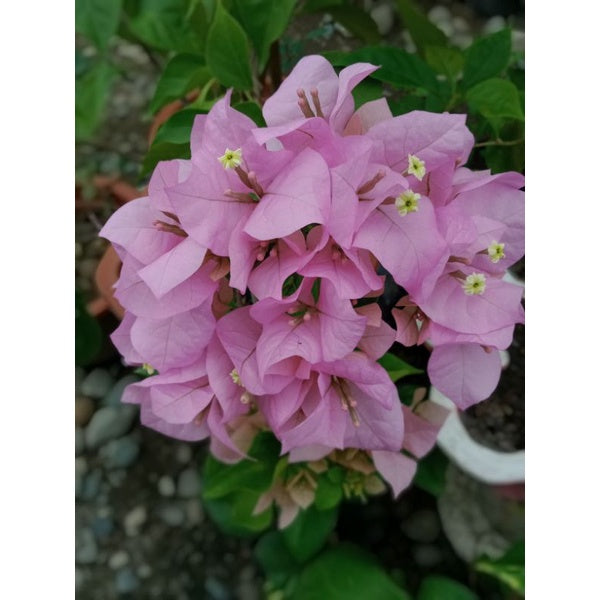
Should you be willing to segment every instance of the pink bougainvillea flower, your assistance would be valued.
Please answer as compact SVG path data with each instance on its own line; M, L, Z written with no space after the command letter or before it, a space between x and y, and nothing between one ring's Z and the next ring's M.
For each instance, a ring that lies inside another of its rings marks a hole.
M342 70L338 76L329 62L323 57L315 55L305 57L300 60L278 89L264 104L263 115L268 126L295 125L307 117L320 117L328 121L334 131L341 133L354 111L354 103L351 93L353 88L379 67L365 63L357 63Z
M252 307L250 311L253 317L263 324L263 330L256 346L257 363L260 375L265 375L274 364L292 356L298 356L313 364L333 361L344 357L355 349L365 330L367 319L357 314L354 310L350 301L339 296L334 286L326 280L322 280L317 301L312 297L311 290L313 280L305 279L296 293L280 302L269 299L261 300Z
M428 365L428 373L433 385L449 398L462 410L489 397L497 385L500 377L501 369L501 363L498 351L494 349L485 349L477 344L459 344L436 345L431 355Z

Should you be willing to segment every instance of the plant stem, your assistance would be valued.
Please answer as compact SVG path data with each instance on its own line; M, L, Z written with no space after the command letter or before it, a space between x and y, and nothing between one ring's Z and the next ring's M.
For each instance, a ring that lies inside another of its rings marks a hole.
M510 146L517 145L524 142L524 138L519 138L521 139L507 141L499 139L476 143L474 146L475 148L479 147L494 146Z

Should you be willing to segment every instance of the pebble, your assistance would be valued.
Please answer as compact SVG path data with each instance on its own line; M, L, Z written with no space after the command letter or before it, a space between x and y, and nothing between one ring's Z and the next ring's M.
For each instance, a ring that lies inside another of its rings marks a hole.
M467 33L458 33L452 37L452 41L461 49L465 49L471 45L473 41L472 35Z
M152 572L152 571L151 567L147 564L143 563L145 564L140 565L137 570L137 574L140 578L145 579L151 576Z
M392 6L388 4L380 4L370 10L370 15L377 26L380 35L385 36L392 30L394 23L394 10Z
M100 491L102 480L102 474L101 469L97 468L87 474L83 482L83 487L81 491L81 499L89 501L97 497Z
M485 24L482 30L482 34L488 35L500 31L506 27L506 21L504 17L498 15L490 18Z
M412 514L405 520L401 524L401 530L406 536L415 541L425 543L430 543L436 540L440 532L440 525L436 513L429 510L418 510Z
M103 238L97 237L89 243L86 247L86 256L97 259L102 256L107 246L106 242Z
M175 484L172 478L166 475L161 477L158 481L158 489L161 496L168 497L172 497L175 493L176 489Z
M139 454L139 444L135 435L129 435L124 437L110 441L103 446L99 451L99 455L107 469L115 469L126 468L132 465L136 460Z
M230 593L226 586L220 581L213 576L209 576L205 581L204 586L209 598L213 600L229 600L231 597Z
M92 449L96 449L112 439L118 438L126 433L130 428L137 413L137 408L132 405L125 405L116 407L105 407L101 408L95 413L86 429L85 435L86 447Z
M96 368L89 373L82 383L81 390L82 394L94 399L101 399L108 393L114 384L114 380L106 369L100 368Z
M75 572L75 589L78 591L82 586L84 582L85 578L85 574L83 570L76 567Z
M198 474L195 469L189 468L182 471L178 478L177 487L177 493L180 498L196 498L200 492L200 483Z
M80 427L75 427L75 456L79 456L83 453L85 449L85 445L84 430Z
M117 572L115 579L115 587L118 594L127 594L136 590L139 585L139 580L131 568L125 567Z
M429 544L419 544L413 548L413 555L416 563L423 568L432 568L442 562L443 558L443 553L437 546Z
M75 394L78 395L81 393L81 387L82 383L86 376L85 370L81 367L77 366L75 368Z
M147 519L147 511L144 505L139 505L128 512L124 518L123 524L125 531L128 536L136 536L139 532L140 528L143 526Z
M128 385L140 381L139 377L133 374L128 374L120 379L109 391L102 401L102 406L119 406L121 403L121 399L124 390Z
M457 16L452 19L452 24L453 28L456 33L470 33L470 28L467 22L462 16Z
M175 450L175 454L176 460L180 463L185 464L189 463L192 457L192 450L189 444L179 444Z
M111 486L116 487L120 487L123 483L127 477L127 473L125 469L119 469L117 470L109 471L107 474L107 478Z
M256 583L247 582L243 582L237 586L236 591L237 592L236 597L240 600L260 600L261 596L260 589L258 588Z
M81 243L79 242L75 242L75 258L78 259L82 257L83 253L83 247Z
M97 516L92 522L91 527L94 533L97 538L102 539L107 537L111 534L114 529L114 523L111 517L107 516Z
M95 274L98 263L97 259L91 258L84 258L79 260L77 265L79 274L84 278L89 279L93 279Z
M438 5L430 9L428 13L428 19L438 27L442 23L447 23L451 21L452 15L450 11L447 7Z
M515 30L513 29L511 33L512 39L512 48L513 52L525 52L525 34L523 31Z
M202 506L199 500L195 499L187 501L186 508L186 512L187 520L188 524L192 526L197 525L202 522L204 518L204 514Z
M108 561L108 565L111 569L116 570L120 569L125 566L129 563L129 557L128 553L123 550L119 550L110 556Z
M76 561L80 564L92 564L97 560L98 552L97 543L91 530L87 528L84 528L76 531Z
M76 426L83 427L90 421L95 409L95 404L91 399L85 396L77 396L75 399L75 422Z
M175 504L168 504L163 506L159 509L158 514L162 521L168 525L173 527L177 527L182 525L185 521L185 512L179 505Z

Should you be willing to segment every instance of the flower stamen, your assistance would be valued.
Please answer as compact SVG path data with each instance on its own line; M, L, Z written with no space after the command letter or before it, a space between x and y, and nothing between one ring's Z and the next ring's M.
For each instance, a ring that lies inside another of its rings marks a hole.
M240 148L233 150L226 148L224 154L218 158L222 165L226 169L235 168L240 166L242 161L242 149Z

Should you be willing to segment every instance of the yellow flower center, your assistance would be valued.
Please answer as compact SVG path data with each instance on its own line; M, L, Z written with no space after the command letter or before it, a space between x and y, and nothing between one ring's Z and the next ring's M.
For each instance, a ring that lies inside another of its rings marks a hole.
M484 274L480 273L472 273L466 277L462 285L465 294L470 295L480 295L484 293L486 286L486 278Z
M408 157L408 168L407 173L413 175L420 181L422 180L426 172L425 161L420 160L417 156L409 154Z
M218 158L222 165L226 169L235 168L241 165L242 153L241 148L233 150L226 148L225 152L222 156Z
M156 371L150 364L146 363L145 362L142 366L142 368L149 376L154 374Z
M403 217L412 212L417 212L419 208L419 200L421 196L420 194L416 193L409 189L403 192L400 196L396 198L395 203L397 209L399 214Z
M505 257L504 249L505 245L504 243L500 243L493 241L487 249L488 255L492 263L496 263L500 260Z
M230 376L232 380L235 384L240 386L242 385L241 380L239 374L235 368L230 372Z

